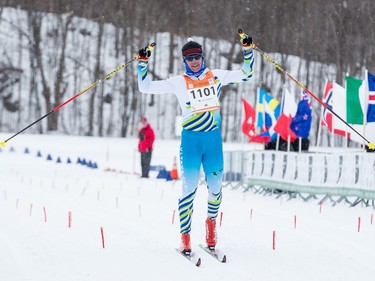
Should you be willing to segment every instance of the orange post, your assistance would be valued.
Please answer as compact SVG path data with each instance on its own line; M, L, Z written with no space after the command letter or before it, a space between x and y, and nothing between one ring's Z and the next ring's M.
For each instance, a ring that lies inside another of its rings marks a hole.
M172 179L174 180L178 179L179 175L178 177L177 162L176 157L175 155L174 160L173 167L170 173Z

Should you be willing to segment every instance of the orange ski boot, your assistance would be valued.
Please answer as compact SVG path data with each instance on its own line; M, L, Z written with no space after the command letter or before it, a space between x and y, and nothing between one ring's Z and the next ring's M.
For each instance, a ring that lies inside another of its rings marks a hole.
M212 219L210 219L209 216L206 220L206 243L208 248L212 250L214 250L217 242L216 223L216 220Z
M181 236L181 241L180 252L184 254L185 255L190 255L191 251L190 234L184 234L184 232Z

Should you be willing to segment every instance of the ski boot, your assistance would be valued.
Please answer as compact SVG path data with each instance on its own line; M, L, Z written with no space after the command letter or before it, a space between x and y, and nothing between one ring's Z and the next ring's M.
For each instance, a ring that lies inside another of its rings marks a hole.
M206 241L207 247L211 250L215 250L215 248L217 241L216 222L216 220L214 219L210 219L209 216L206 220Z
M181 241L180 252L184 254L185 255L190 256L191 252L190 234L185 234L184 232L181 236Z

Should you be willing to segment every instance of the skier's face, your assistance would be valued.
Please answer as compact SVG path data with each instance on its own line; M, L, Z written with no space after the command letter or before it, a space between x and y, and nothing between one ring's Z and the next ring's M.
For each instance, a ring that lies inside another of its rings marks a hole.
M194 72L198 72L200 70L202 63L202 56L201 54L197 54L199 55L189 56L184 57L184 58L188 65L190 69Z

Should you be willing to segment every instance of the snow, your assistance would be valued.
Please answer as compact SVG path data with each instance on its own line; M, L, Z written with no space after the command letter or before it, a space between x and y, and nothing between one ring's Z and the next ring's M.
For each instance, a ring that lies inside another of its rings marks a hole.
M373 263L375 256L375 226L372 222L373 208L361 205L351 208L345 203L333 206L327 201L320 207L317 200L304 202L300 199L288 200L287 196L265 196L225 186L222 207L222 224L218 229L219 240L218 247L227 254L227 264L221 264L205 253L197 244L204 243L207 192L204 184L200 185L196 196L192 230L192 248L202 259L202 266L198 268L176 253L175 248L179 246L179 232L177 205L182 181L168 181L156 178L157 172L152 172L150 179L141 179L133 172L139 172L139 156L136 150L137 139L81 137L21 134L7 143L0 153L1 170L0 177L0 280L10 281L31 280L43 281L96 280L250 280L265 281L336 280L371 279L375 274ZM171 170L174 157L178 156L179 144L178 140L157 140L151 165L164 165ZM76 163L78 157L97 163L97 169ZM275 250L272 246L273 230L276 234ZM71 211L71 228L67 223ZM104 249L102 243L101 228L104 235ZM11 135L1 134L3 140ZM232 144L225 144L225 150L230 148ZM172 224L173 212L177 213ZM362 222L358 231L358 219ZM46 160L49 154L53 160ZM56 163L59 156L62 162ZM68 157L73 163L67 163ZM37 157L39 151L43 156Z

